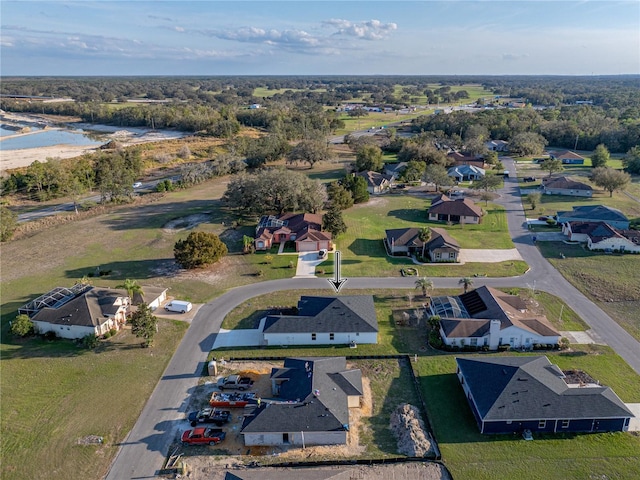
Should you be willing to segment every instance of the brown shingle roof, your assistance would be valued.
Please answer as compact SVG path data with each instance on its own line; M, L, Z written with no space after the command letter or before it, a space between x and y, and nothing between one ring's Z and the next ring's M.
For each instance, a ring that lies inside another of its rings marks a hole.
M572 180L563 176L561 177L552 178L547 180L543 179L544 188L564 189L583 190L591 191L592 187L584 183Z
M453 200L443 195L436 197L437 203L429 208L428 214L434 214L482 217L482 210L474 204L474 202L467 198Z

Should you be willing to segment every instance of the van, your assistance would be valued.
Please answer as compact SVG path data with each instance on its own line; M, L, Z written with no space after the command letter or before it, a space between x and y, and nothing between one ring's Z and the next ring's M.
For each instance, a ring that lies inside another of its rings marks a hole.
M177 300L173 300L168 303L164 307L166 311L171 311L175 312L184 313L191 311L192 307L192 303L190 302Z

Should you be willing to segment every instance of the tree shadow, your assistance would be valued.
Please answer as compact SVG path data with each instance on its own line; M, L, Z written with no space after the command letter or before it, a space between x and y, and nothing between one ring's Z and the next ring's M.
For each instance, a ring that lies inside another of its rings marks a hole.
M163 272L164 277L180 270L173 258L166 258L162 259L153 259L134 261L115 261L104 264L73 269L65 271L66 277L72 279L80 279L86 276L90 277L94 283L99 283L100 279L109 280L124 280L128 278L133 278L141 280L158 277L160 272Z
M372 257L382 257L387 256L381 239L355 239L347 248L356 255L360 255Z

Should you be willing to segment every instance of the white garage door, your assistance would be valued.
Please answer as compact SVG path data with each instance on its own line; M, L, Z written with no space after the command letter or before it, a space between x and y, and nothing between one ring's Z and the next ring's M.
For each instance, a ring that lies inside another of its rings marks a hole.
M297 243L298 247L298 251L303 252L307 252L317 250L317 246L316 242L299 242Z

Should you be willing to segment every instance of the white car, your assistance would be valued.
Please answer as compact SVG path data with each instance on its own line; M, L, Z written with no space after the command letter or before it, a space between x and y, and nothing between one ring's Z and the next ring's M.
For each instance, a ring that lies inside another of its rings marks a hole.
M318 253L318 258L321 259L326 258L328 252L327 249L320 249Z
M524 440L529 441L533 440L533 438L532 433L530 429L525 429L523 432L522 437L523 435Z
M136 182L133 184L133 188L138 188L142 187L142 182Z

